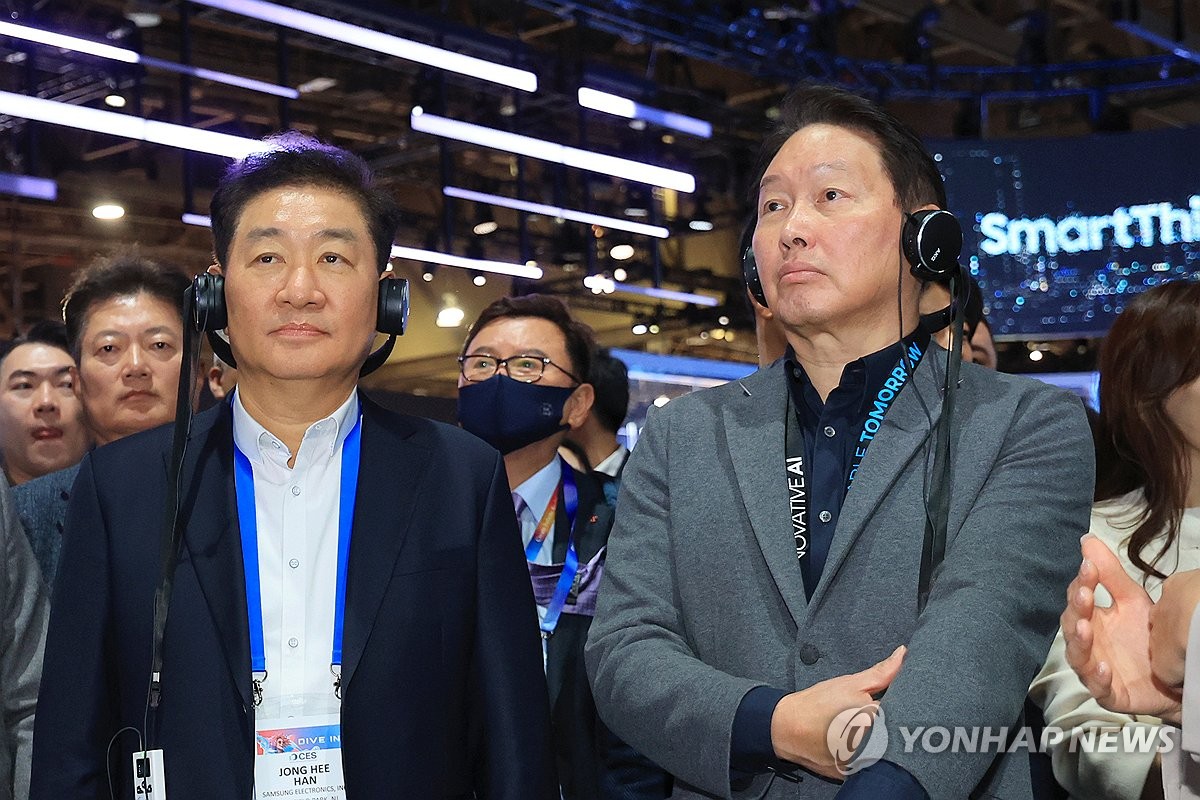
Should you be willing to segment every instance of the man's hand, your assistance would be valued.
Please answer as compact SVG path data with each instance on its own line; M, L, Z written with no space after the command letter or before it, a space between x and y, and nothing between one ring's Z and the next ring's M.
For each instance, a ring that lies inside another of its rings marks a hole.
M906 650L902 645L886 659L861 672L830 679L784 697L775 708L771 724L772 743L779 758L830 778L844 777L837 769L827 741L828 729L836 716L849 709L869 706L874 703L873 696L887 688L899 673Z
M1105 708L1121 713L1146 714L1171 719L1178 718L1181 702L1179 694L1168 689L1154 679L1150 668L1150 614L1154 604L1143 588L1127 575L1116 556L1098 539L1089 535L1082 542L1083 561L1077 576L1068 587L1067 606L1060 619L1066 645L1067 660L1094 698ZM1095 607L1094 590L1101 583L1113 598L1111 608Z
M1189 570L1171 575L1164 583L1161 598L1150 612L1150 633L1149 648L1152 673L1160 683L1173 689L1181 689L1184 683L1186 651L1191 621L1200 600L1200 570Z

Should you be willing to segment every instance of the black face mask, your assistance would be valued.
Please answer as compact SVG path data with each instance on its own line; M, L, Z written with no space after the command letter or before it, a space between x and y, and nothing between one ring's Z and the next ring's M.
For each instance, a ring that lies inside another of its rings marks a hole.
M458 417L463 428L485 440L505 455L546 438L569 427L561 422L566 401L574 391L574 387L563 387L526 383L512 379L505 375L498 375L485 381L467 384L458 390Z

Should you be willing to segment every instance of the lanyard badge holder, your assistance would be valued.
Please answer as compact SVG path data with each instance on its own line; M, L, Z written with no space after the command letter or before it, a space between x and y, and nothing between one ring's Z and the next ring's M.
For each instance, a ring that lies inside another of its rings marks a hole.
M345 798L341 752L340 703L342 696L341 668L348 561L361 448L361 406L357 419L342 446L333 642L330 664L332 691L323 695L282 698L273 713L260 715L268 673L266 661L258 555L257 520L252 466L247 456L235 447L235 484L243 557L250 639L253 701L255 712L255 797L290 797L309 796L336 799Z
M553 634L579 574L579 560L574 538L574 528L578 507L578 489L572 468L560 459L562 478L559 485L564 501L564 510L567 517L569 536L566 555L553 592L539 623L542 640L544 663L548 655L548 641ZM548 570L556 570L559 565L539 565L534 563L556 520L558 490L556 490L526 550L526 557L531 573Z

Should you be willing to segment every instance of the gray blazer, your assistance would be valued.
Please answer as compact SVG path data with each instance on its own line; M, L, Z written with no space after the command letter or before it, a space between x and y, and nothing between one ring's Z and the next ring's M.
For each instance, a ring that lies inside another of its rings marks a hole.
M675 797L831 798L840 784L806 772L798 785L760 775L748 789L731 790L729 772L731 727L741 698L756 685L795 690L870 666L904 643L910 648L903 669L882 700L889 741L884 757L914 774L934 800L992 797L1026 800L1031 797L1028 749L1009 755L907 751L900 730L926 725L1018 727L1026 691L1052 643L1067 584L1078 566L1078 540L1087 529L1094 477L1093 448L1079 399L1043 383L964 364L952 437L952 485L947 549L924 614L917 616L917 584L925 521L925 498L933 461L931 425L939 419L946 351L933 347L890 409L845 501L821 580L807 603L793 545L783 467L787 388L782 362L733 383L681 397L651 416L627 467L609 548L608 569L585 654L599 713L617 735L677 776Z
M17 514L27 534L34 554L48 588L52 589L55 581L64 525L72 487L80 469L80 462L64 469L34 479L12 489L12 495Z
M3 712L3 745L0 749L0 800L24 800L28 798L35 710L40 681L49 609L47 594L27 540L14 511L7 481L0 472L0 547L4 560L0 575L0 630L4 631L0 644L0 706Z

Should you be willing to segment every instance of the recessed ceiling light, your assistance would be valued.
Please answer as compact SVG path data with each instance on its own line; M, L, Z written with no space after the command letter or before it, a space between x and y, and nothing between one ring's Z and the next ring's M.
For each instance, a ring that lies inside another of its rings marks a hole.
M125 210L121 205L113 203L97 204L92 210L92 214L95 218L103 220L114 220L122 218L125 214Z
M610 257L618 261L623 261L632 258L634 254L634 247L629 244L620 244L613 246L609 252Z

